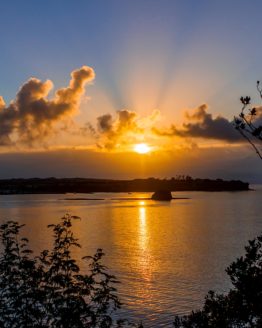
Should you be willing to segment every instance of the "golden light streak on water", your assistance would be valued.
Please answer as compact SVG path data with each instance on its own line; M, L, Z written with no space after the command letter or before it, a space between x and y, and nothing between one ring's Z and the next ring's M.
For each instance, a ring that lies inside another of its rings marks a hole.
M150 226L148 220L151 220L148 216L147 207L147 203L144 201L138 201L138 233L137 235L138 241L137 241L140 254L138 258L137 258L139 263L137 263L140 275L140 279L145 283L137 286L138 290L137 291L137 295L139 296L138 301L143 307L145 298L150 305L153 300L153 296L151 291L153 284L153 280L152 271L154 267L154 257L152 253L151 255L152 250L150 244L150 239L151 235L150 230ZM145 289L145 285L147 286Z

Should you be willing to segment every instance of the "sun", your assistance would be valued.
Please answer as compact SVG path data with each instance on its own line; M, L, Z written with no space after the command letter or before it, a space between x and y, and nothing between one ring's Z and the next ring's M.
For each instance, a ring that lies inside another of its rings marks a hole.
M149 153L151 149L148 145L144 143L142 143L134 145L134 151L140 154L144 154Z

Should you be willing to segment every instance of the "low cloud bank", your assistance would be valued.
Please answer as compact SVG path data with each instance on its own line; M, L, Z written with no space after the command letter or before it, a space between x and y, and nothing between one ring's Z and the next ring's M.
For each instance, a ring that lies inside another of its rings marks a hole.
M262 183L262 173L258 160L250 147L246 146L245 150L241 148L228 149L224 148L197 149L193 152L188 150L162 152L160 156L157 152L143 158L143 166L141 162L141 155L134 153L123 153L101 152L82 150L72 150L50 151L19 153L12 153L0 154L0 179L6 178L31 177L87 177L127 179L134 178L158 177L163 178L183 174L195 177L207 178L239 179L250 182L257 183Z
M160 136L169 137L178 136L176 137L197 138L212 139L225 141L232 142L238 142L243 140L242 136L236 131L234 129L232 122L221 116L218 116L214 118L211 114L207 112L208 107L205 103L194 110L191 114L186 111L185 117L185 121L180 128L173 125L166 129L159 129L155 127L153 128L153 132Z

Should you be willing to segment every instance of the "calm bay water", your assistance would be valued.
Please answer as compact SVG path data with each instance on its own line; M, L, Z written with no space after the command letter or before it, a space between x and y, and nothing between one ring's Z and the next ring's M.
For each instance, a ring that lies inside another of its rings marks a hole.
M183 192L173 193L173 197L189 197L189 200L173 200L169 202L157 202L150 200L117 200L112 198L126 197L141 198L149 197L151 194L139 193L126 194L58 195L16 195L0 196L0 223L9 218L27 224L23 234L28 236L35 253L51 245L51 233L46 226L55 222L67 212L81 217L81 221L75 222L74 229L83 247L74 253L79 259L83 256L93 254L97 248L103 248L106 254L105 263L122 282L118 287L120 297L124 303L123 314L131 319L142 320L149 327L170 327L175 313L183 314L200 307L208 290L213 289L221 292L229 290L230 284L224 269L238 256L242 255L248 239L252 239L262 232L262 189L256 185L256 190L247 192ZM63 200L67 197L105 198L103 200ZM83 263L83 271L87 267Z

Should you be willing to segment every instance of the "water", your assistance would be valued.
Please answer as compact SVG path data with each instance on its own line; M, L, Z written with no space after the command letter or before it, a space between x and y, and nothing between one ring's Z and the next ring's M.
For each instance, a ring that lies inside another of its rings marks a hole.
M0 196L0 221L11 219L27 224L24 233L29 237L32 247L36 253L51 245L51 232L46 228L47 224L54 223L67 212L80 216L81 220L74 225L75 234L79 237L82 248L74 253L77 258L94 253L97 248L102 247L106 254L105 262L122 282L119 286L119 295L124 303L123 314L131 319L142 320L149 327L170 327L175 314L183 314L200 307L208 290L227 291L230 286L230 282L225 272L225 268L238 256L242 255L248 239L252 239L262 232L262 188L255 191L243 192L186 192L172 193L177 197L189 197L189 200L174 200L170 202L157 202L150 200L112 200L112 198L126 197L141 198L151 196L144 193L120 194L62 195L16 195ZM105 198L105 200L63 200L67 197ZM83 264L83 271L87 267Z

